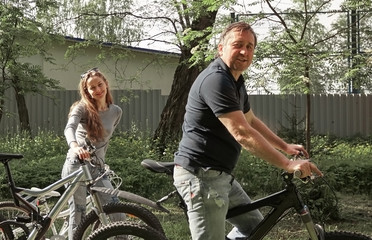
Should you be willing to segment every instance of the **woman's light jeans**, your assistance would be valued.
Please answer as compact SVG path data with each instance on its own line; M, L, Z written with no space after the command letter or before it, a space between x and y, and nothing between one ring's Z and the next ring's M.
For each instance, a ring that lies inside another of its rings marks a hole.
M84 182L79 182L80 185L77 190L72 197L68 201L70 212L68 235L69 240L73 240L73 235L76 228L80 223L82 219L86 214L86 204L87 190L86 186ZM62 171L62 178L65 177L79 169L80 165L79 160L75 157L69 157L73 154L68 154L67 158L64 164ZM120 200L115 196L103 193L97 193L99 197L99 200L102 205L112 202L117 202ZM96 187L104 187L114 189L110 181L106 175L95 184ZM94 178L98 177L103 169L99 167L95 167L89 166L92 177ZM114 221L125 220L125 214L115 214L111 220Z
M224 172L213 170L207 170L199 169L196 174L190 172L179 166L175 166L174 173L174 185L185 201L188 209L189 226L193 240L225 240L225 219L228 209L246 203L251 202L251 200L242 188L238 182L234 180L233 176ZM228 219L227 221L231 223L234 227L227 237L230 239L246 239L249 234L253 229L263 218L262 214L257 210Z

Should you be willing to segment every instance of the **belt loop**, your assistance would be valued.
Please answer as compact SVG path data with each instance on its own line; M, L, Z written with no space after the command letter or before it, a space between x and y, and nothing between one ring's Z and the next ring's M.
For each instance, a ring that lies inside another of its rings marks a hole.
M230 184L231 186L235 178L234 175L230 174L232 178L231 177Z

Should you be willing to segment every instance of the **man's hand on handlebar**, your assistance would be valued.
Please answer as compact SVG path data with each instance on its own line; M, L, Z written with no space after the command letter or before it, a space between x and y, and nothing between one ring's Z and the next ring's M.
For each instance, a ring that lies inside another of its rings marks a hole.
M297 156L302 156L308 159L309 158L309 154L308 153L304 147L304 146L296 144L289 144L287 145L287 149L285 149L285 151L288 155Z
M313 175L314 173L319 176L323 176L323 174L317 167L317 166L308 159L298 159L300 160L296 160L290 161L289 168L288 172L294 172L296 177L305 178Z

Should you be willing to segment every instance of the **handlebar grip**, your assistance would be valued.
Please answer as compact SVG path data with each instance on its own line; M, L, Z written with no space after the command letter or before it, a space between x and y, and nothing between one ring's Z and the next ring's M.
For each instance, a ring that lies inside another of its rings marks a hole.
M294 177L299 178L300 179L302 174L301 170L295 170L294 173Z
M313 179L309 176L305 177L303 177L301 178L302 173L301 170L295 170L293 174L295 178L297 178L306 183L311 180Z

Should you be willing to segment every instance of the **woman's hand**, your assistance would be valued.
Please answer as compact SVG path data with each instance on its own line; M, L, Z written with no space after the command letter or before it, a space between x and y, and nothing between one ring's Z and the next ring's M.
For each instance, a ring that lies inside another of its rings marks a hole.
M70 146L73 151L79 158L79 159L83 160L88 159L90 158L90 154L85 148L78 146L79 145L75 142L72 142L70 145Z

